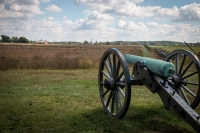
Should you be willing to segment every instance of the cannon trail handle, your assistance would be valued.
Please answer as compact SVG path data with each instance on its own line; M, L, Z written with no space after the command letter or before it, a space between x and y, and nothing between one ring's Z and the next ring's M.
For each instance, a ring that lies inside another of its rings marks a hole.
M189 124L199 133L200 133L200 116L186 103L172 87L171 83L171 79L162 79L159 75L149 72L148 68L146 67L142 61L138 62L137 62L134 67L133 74L136 77L141 79L142 84L146 86L152 93L158 93L166 108L167 109L174 111L178 114Z
M190 50L198 56L200 56L200 53L196 53L192 48L192 46L191 48L189 44L187 44L184 40L184 42L190 49Z

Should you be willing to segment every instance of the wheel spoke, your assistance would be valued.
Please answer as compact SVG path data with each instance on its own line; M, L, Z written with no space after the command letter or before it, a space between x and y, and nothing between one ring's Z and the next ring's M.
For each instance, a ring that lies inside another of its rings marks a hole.
M112 74L113 78L115 78L116 70L116 57L113 53L113 73Z
M112 90L109 95L108 99L106 103L106 107L108 107L109 104L112 96Z
M183 85L180 86L183 88L194 97L196 97L196 95L189 89L185 86Z
M194 72L188 75L181 78L181 80L185 79L194 75L198 73L197 71L195 72Z
M117 78L119 74L120 68L120 61L118 60L117 68L116 71L115 78Z
M101 95L104 96L111 90L107 90Z
M177 76L178 74L179 69L178 71L179 65L179 63L178 65L179 59L178 55L177 53L175 57L176 63L176 72Z
M109 73L108 75L105 71L101 70L102 73L108 78L110 78Z
M115 97L116 107L116 114L118 114L119 110L118 105L118 101L119 99L118 98L117 91L114 91L115 95L114 93Z
M111 77L113 73L113 66L112 61L109 53L108 58L109 62L111 71Z
M120 108L124 107L123 106L121 98L119 95L119 91L117 90L116 90L118 98L119 98Z
M125 98L125 95L121 88L118 86L117 88L121 95Z
M183 73L180 74L180 77L182 77L187 71L193 63L193 61L191 61L188 65L183 72Z
M190 103L185 93L181 87L180 90L181 94L182 92L183 97L188 105L190 105Z
M185 63L186 56L185 54L181 63L180 69L179 70L178 75L180 75L182 71L184 63Z
M122 77L124 74L124 72L122 71L118 78L117 77L116 81L119 81Z
M113 90L112 93L112 100L111 109L111 113L113 113L114 109L115 99L115 95Z
M105 67L106 65L107 71L108 71L110 76L111 76L111 72L110 67L109 67L107 62L105 60L104 62Z
M200 86L199 85L199 83L189 82L179 81L183 84L187 84Z

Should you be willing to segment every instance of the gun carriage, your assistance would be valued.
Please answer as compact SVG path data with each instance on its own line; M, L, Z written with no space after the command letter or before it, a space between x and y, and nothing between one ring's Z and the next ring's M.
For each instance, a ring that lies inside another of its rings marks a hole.
M140 86L144 85L153 93L157 93L160 97L166 109L172 110L178 114L187 122L198 132L200 132L200 117L194 110L198 105L200 101L200 63L199 59L196 55L191 52L187 50L176 50L170 53L162 60L155 59L149 58L133 55L127 54L123 55L120 51L114 48L106 50L101 59L99 67L98 78L98 83L100 96L103 106L103 107L109 116L119 119L123 117L127 112L130 104L131 96L131 86L139 85ZM133 66L131 75L129 70L131 64Z

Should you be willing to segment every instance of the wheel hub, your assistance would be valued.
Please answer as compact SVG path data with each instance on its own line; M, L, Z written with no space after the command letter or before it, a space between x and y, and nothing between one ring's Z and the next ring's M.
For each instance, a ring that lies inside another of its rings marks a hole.
M172 80L174 83L174 87L176 91L177 91L177 90L181 85L185 85L186 87L187 83L187 79L185 79L181 80L181 78L177 76L172 76Z
M108 78L110 79L105 79L104 82L104 87L107 89L111 90L115 90L116 87L115 82L113 78Z
M172 76L173 78L174 83L174 87L177 88L180 86L180 81L178 77L176 76Z

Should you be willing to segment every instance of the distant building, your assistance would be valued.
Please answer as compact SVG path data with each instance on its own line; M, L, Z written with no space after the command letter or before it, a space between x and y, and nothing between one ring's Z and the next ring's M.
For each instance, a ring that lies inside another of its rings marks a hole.
M90 44L93 45L92 39L91 38Z
M48 44L48 41L46 40L41 40L43 39L39 40L37 40L36 39L35 44Z

